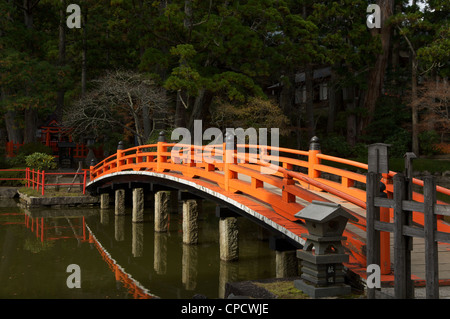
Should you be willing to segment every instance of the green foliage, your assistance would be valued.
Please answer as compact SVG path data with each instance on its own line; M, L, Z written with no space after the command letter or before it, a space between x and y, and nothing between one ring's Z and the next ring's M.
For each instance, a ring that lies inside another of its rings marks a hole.
M389 154L392 158L393 157L403 158L406 152L410 152L411 150L411 134L406 130L401 128L396 131L389 137L385 140L385 143L391 145L389 149Z
M25 144L21 147L20 148L18 154L24 156L30 155L34 153L42 153L50 155L52 155L52 149L49 147L43 144L38 142L33 142L35 143L29 143Z
M19 166L26 166L26 157L34 153L41 153L50 155L54 154L51 148L43 144L38 142L33 142L35 143L28 143L21 146L16 157L9 158L7 161L8 161L10 166L18 167Z
M384 95L380 97L374 114L374 118L366 130L366 134L361 138L365 143L369 144L381 142L398 144L399 145L390 149L398 155L398 151L401 151L402 145L405 147L409 147L410 142L407 136L407 133L402 126L410 121L410 111L402 102L399 98Z
M329 135L325 137L320 139L320 143L322 152L325 154L335 156L347 156L352 153L352 148L347 142L344 136L340 135Z
M20 179L25 178L25 171L0 171L0 179L3 178L16 178ZM0 186L22 186L24 185L24 181L20 180L0 180ZM22 167L11 167L8 169L15 169L20 170L25 168ZM1 167L4 168L6 167Z
M24 12L19 1L0 1L0 87L2 94L0 101L0 116L9 111L14 112L16 129L24 130L29 126L24 115L30 108L36 111L40 122L55 110L55 98L58 91L65 88L65 105L70 108L72 101L79 100L83 42L88 47L86 59L88 81L101 78L107 71L120 69L146 72L174 98L180 93L186 108L185 120L190 117L213 118L221 112L230 126L276 126L284 113L293 118L292 124L299 133L304 127L303 107L281 110L259 102L252 106L256 98L265 99L265 88L276 83L294 84L295 75L306 67L332 66L336 77L334 85L339 89L353 87L362 97L367 87L367 76L381 48L381 40L373 36L366 24L367 1L361 0L320 1L292 0L187 1L183 0L161 1L83 0L82 10L87 12L87 39L83 41L83 30L66 29L66 59L63 67L59 61L59 12L62 2L54 0L30 1L37 5L32 8L33 24L31 28L24 24ZM398 3L395 16L389 21L394 29L392 43L399 46L398 51L409 51L408 44L402 36L407 36L416 50L421 73L431 70L442 76L449 75L449 47L448 0L429 0L422 12L415 6ZM347 128L347 119L351 113L360 121L367 111L358 104L352 112L347 111L344 103L338 103L334 136L323 139L323 147L332 153L344 156L363 156L365 145L377 142L391 142L393 154L399 155L410 149L409 133L410 111L399 99L383 96L379 100L372 122L358 139L362 144L350 147L343 136ZM116 148L118 140L127 139L132 144L134 133L123 136L124 128L110 127L99 119L92 127L101 128L98 138L105 141L104 148L112 153ZM410 71L403 74L396 70L397 81L386 80L383 87L399 94L404 94ZM112 116L123 119L126 129L136 124L126 111ZM38 149L15 158L11 164L24 163L24 157L35 152L48 153ZM423 136L422 148L427 153L434 153L427 150L427 136ZM223 111L216 107L213 101L222 101ZM193 106L199 104L200 111L195 114ZM166 114L174 113L174 102ZM98 114L98 107L93 107L92 112ZM316 130L323 134L323 125ZM286 123L282 128L291 129ZM292 95L284 100L294 99Z
M245 103L241 103L233 104L221 101L217 101L215 110L213 113L213 120L216 125L223 129L229 127L246 129L252 127L256 129L261 128L279 128L282 135L288 133L287 127L289 122L288 118L284 115L279 107L269 100L265 100L261 98L251 98Z
M419 136L419 146L421 154L428 156L432 156L438 154L439 154L439 149L437 145L440 141L440 138L436 131L432 130L430 131L425 131L420 133Z
M26 156L25 160L28 167L33 168L39 170L50 170L55 169L57 168L57 164L54 157L50 155L42 153L37 152L30 155Z

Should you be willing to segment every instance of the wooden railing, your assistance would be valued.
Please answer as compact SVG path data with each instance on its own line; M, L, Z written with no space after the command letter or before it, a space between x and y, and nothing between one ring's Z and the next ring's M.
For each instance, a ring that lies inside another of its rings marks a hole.
M362 208L366 208L366 197L365 188L368 165L363 163L328 155L322 154L320 150L312 149L305 151L269 146L245 145L234 145L233 149L226 149L226 144L211 146L182 145L174 143L159 142L155 144L139 146L119 151L96 165L90 167L90 180L92 181L104 175L115 172L128 170L141 171L148 170L158 172L178 172L188 177L196 176L211 180L226 190L234 192L239 191L252 195L264 189L263 185L268 184L282 192L283 203L294 203L296 196L303 196L302 188L295 185L296 181L303 187L310 189L323 190L340 197ZM386 185L386 195L392 194L392 178L396 173L383 174L382 182ZM450 190L437 185L437 192L450 196ZM264 167L269 168L276 166L275 170L269 174L262 174L260 169ZM182 148L174 157L171 151L174 146ZM237 178L237 174L244 175L251 181L246 182ZM423 180L413 179L414 185L423 186ZM336 167L343 164L351 169L344 169ZM250 153L253 149L258 149L258 154ZM331 164L325 165L321 162L325 160ZM415 193L416 198L421 198L420 193ZM328 174L326 179L323 173ZM203 154L201 158L197 153ZM333 174L334 180L330 179ZM276 151L277 156L273 155Z
M85 169L81 172L45 172L45 170L38 170L32 169L27 167L23 169L0 169L0 172L23 172L24 176L22 177L6 177L4 178L0 177L0 181L22 181L26 187L36 189L43 197L45 194L45 189L50 186L58 187L61 186L80 186L83 194L86 194L87 173L88 169ZM68 183L50 182L48 176L81 176L82 181L78 183L73 183L75 182Z
M93 181L108 174L127 170L177 173L189 178L200 177L215 183L227 192L241 192L270 205L279 214L292 221L298 220L293 216L304 207L297 202L297 197L310 202L315 199L324 200L317 192L310 192L306 189L328 192L360 207L366 210L366 177L368 168L367 164L328 155L322 154L317 140L312 140L310 150L304 151L278 147L251 145L235 145L227 148L226 143L210 146L183 145L161 141L155 144L134 147L125 150L119 149L116 153L96 165L90 167L90 180ZM382 248L381 267L382 274L390 273L389 233L384 233L382 237ZM382 174L382 181L386 187L386 197L392 198L392 178L396 173ZM392 209L382 209L380 221L388 222L393 216ZM358 218L358 222L351 222L366 232L366 219L349 211ZM352 245L363 255L362 243L354 241ZM450 196L450 190L437 186L437 192ZM422 195L415 193L414 198L424 201ZM276 168L263 175L262 169ZM412 181L418 185L423 185L422 181L416 179ZM350 169L337 168L344 165ZM171 154L176 145L177 151ZM330 164L325 165L323 160ZM353 241L352 237L346 240ZM450 226L446 231L450 232Z

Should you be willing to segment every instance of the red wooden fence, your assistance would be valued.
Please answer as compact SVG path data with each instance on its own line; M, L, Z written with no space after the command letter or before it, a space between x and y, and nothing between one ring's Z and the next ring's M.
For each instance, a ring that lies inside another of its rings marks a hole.
M69 172L65 173L57 172L45 172L45 170L38 170L27 168L23 169L0 169L0 172L24 172L25 176L18 178L0 178L0 181L24 181L26 187L36 189L37 191L41 191L42 196L44 196L46 187L51 186L82 186L82 191L84 195L86 193L87 169L84 169L83 172ZM78 175L83 177L83 182L79 183L50 183L46 177L55 175L62 176L76 176Z

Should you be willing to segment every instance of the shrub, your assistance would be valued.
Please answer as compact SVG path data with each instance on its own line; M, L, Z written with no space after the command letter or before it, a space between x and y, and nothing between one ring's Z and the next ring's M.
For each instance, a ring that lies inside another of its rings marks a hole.
M45 154L52 155L52 149L49 147L41 143L37 142L32 142L34 143L28 143L21 146L18 152L19 155L23 155L26 156L30 155L34 153L41 153Z
M23 171L0 171L0 178L11 178L20 179L25 177L25 172ZM11 186L15 187L16 186L23 186L25 182L22 180L0 180L0 186ZM19 170L24 168L19 167L11 168L11 169L15 169Z
M321 148L323 153L328 155L345 157L353 155L353 150L351 146L347 142L344 136L336 135L329 135L320 140Z
M389 156L395 158L403 158L406 152L410 152L411 150L411 136L409 132L403 129L398 129L395 133L388 138L386 139L385 143L391 145L388 152L389 152Z
M32 154L25 157L26 164L28 167L40 170L45 170L56 169L57 165L55 161L53 156L48 154L40 153L37 152Z
M430 131L425 131L420 133L418 137L419 139L419 145L420 153L427 156L432 156L438 154L439 154L440 150L439 149L438 144L440 141L439 136L436 131L432 130Z
M29 155L36 153L41 153L45 154L52 155L52 149L49 147L38 142L34 142L32 143L27 143L20 147L17 156L12 158L8 159L9 165L14 167L17 166L23 166L27 165L26 162L26 157Z

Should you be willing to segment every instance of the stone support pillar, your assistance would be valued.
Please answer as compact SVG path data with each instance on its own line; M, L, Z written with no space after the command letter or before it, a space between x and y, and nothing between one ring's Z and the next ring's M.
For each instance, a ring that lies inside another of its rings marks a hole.
M220 218L219 223L219 235L220 255L220 259L224 261L234 261L238 259L239 253L238 238L238 234L237 217L227 217L225 218Z
M168 220L170 205L169 206L170 200L170 191L160 191L155 194L155 232L166 232L168 229Z
M182 226L183 230L183 244L194 245L198 243L198 215L199 211L198 202L195 200L187 200L183 202L183 222Z
M282 278L298 276L298 259L296 255L296 249L291 251L276 251L276 278Z
M115 215L125 215L125 190L123 189L119 189L115 191Z
M133 204L132 211L132 222L136 223L139 222L143 222L144 208L144 192L143 188L134 188L132 191L132 206Z
M100 195L100 208L103 209L107 209L109 208L109 204L110 198L109 193L104 193Z

